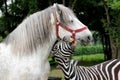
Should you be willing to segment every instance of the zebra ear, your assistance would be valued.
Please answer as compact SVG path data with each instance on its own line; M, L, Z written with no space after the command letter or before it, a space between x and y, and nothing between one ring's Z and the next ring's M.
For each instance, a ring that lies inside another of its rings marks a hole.
M57 42L61 40L61 38L57 38Z
M70 37L68 36L64 36L62 40L65 41L70 42Z
M66 41L66 38L64 36L62 40L65 41Z

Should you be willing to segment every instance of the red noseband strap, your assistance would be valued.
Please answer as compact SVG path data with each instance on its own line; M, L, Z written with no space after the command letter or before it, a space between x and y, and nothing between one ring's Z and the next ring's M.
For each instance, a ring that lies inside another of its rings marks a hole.
M79 29L73 30L63 25L62 23L58 22L57 21L56 28L56 35L59 39L60 38L59 35L59 27L61 27L72 34L71 38L73 38L75 40L76 33L80 32L84 30L88 29L85 25L85 27Z

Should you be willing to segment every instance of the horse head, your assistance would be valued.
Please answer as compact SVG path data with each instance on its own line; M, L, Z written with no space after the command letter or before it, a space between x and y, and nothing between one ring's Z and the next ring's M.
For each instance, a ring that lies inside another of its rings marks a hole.
M86 25L85 25L80 21L79 20L75 15L72 10L62 5L58 4L54 4L53 7L54 16L54 20L53 22L55 23L56 29L56 34L58 38L62 38L66 37L66 39L70 40L70 38L72 38L75 40L73 41L78 40L83 44L86 45L91 42L93 38L92 39L92 34Z

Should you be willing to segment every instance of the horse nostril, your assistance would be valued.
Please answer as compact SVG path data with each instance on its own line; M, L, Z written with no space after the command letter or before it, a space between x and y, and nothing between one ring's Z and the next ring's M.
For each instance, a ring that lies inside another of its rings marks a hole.
M87 40L90 41L94 40L93 39L92 36L87 36Z
M89 36L86 38L89 40L91 40L91 37Z

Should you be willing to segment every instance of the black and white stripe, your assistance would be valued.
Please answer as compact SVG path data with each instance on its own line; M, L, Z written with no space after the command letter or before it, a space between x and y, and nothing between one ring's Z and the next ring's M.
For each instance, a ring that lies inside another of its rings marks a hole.
M56 60L60 66L64 74L66 80L120 80L120 59L116 59L107 61L100 64L88 67L86 67L78 65L78 61L77 60L73 60L70 58L73 52L73 47L71 43L70 42L62 41L62 40L60 41L54 45L53 49L52 50L52 51L54 55Z

